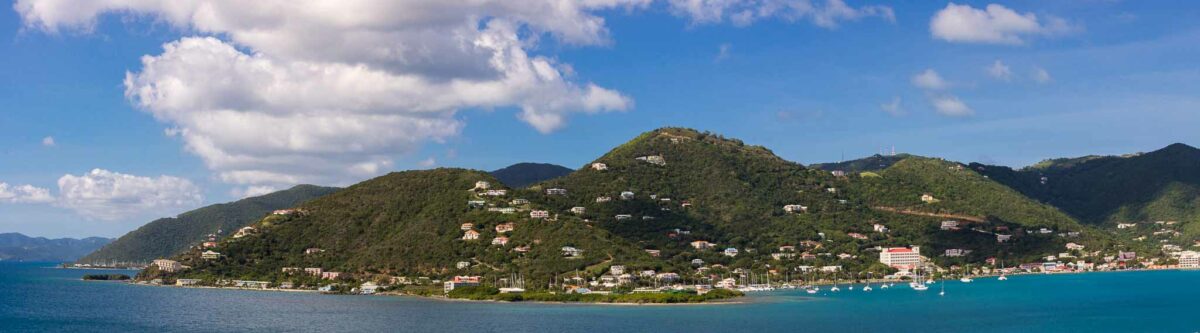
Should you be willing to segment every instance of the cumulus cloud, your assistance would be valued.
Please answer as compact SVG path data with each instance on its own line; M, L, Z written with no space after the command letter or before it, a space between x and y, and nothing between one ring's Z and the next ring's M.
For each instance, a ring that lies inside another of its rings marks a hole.
M1050 83L1053 79L1049 73L1045 69L1038 67L1033 69L1032 75L1031 75L1034 81L1040 84Z
M927 69L913 76L910 80L913 85L923 90L932 106L936 112L942 115L955 117L971 115L975 112L956 96L949 91L951 84L933 69ZM899 102L898 97L894 102L898 110ZM887 111L887 105L884 105L884 110Z
M911 79L912 84L922 89L933 90L939 90L946 89L948 85L947 81L940 76L941 75L932 69L926 69L926 70L913 76Z
M54 198L47 189L37 187L30 185L10 185L0 181L0 203L46 203L53 202Z
M696 24L726 22L743 25L766 19L811 22L819 27L836 28L840 23L872 17L894 20L892 9L884 6L851 6L840 0L555 0L399 1L375 0L330 1L92 0L17 0L14 5L26 29L48 32L90 32L101 17L111 14L165 25L192 36L164 44L162 53L143 56L140 67L125 74L125 92L131 102L166 125L165 134L180 139L220 180L236 185L243 195L258 187L280 187L297 183L346 184L389 171L398 156L411 154L427 142L442 142L460 134L465 125L462 110L517 109L516 117L543 134L564 128L572 115L624 111L634 108L634 101L623 92L580 79L570 65L537 53L539 41L551 39L570 46L604 46L612 42L601 11L646 9L658 1L675 14Z
M930 23L930 30L934 38L952 42L979 43L1016 45L1025 44L1027 38L1033 36L1057 36L1071 33L1080 29L1063 19L1047 15L1040 17L1033 13L1020 13L998 4L990 4L981 10L970 6L951 3L935 14Z
M143 56L141 69L127 73L124 83L128 99L169 127L164 133L181 138L189 151L197 155L225 182L246 186L279 186L298 183L343 184L388 171L397 155L410 153L423 143L458 136L465 123L455 115L462 109L517 108L517 117L539 132L548 133L565 127L569 114L623 111L633 107L633 101L623 93L588 82L574 80L570 66L548 57L531 54L541 36L551 36L569 45L606 45L610 37L598 10L645 7L649 0L527 1L340 1L296 3L282 0L227 2L193 0L153 1L100 0L83 2L60 0L20 0L14 5L27 27L54 33L64 30L90 31L102 14L143 16L199 36L166 43L161 54Z
M894 97L891 102L887 103L880 104L880 109L892 116L901 116L907 113L906 112L901 105L902 101L900 97Z
M1000 60L996 60L993 64L987 67L986 70L987 74L993 78L1000 80L1006 81L1010 81L1013 75L1010 68Z
M939 114L955 117L972 115L975 112L957 97L952 95L940 95L931 97L931 102L934 108Z
M431 168L437 165L437 160L433 157L429 157L417 163L422 167L427 168Z
M69 174L63 176L58 180L59 194L58 205L72 210L84 217L103 220L115 220L140 214L154 212L163 213L200 204L202 200L201 192L194 184L185 179L169 176L161 176L154 178L119 173L101 169L95 169L85 174L77 176Z
M872 5L853 7L840 0L813 1L809 0L666 0L670 9L675 15L688 18L692 24L710 24L728 21L739 26L745 26L761 20L770 19L781 19L789 22L808 21L817 26L830 29L838 27L839 23L845 21L855 21L870 17L878 17L890 22L896 21L892 7Z
M56 142L54 138L52 136L48 136L43 138L41 142L43 146L50 147L56 146Z

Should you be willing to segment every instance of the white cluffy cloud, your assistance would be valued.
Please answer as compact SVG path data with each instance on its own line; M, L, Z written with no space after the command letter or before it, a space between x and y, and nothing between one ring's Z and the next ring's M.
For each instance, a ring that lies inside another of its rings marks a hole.
M948 88L948 83L937 72L932 69L926 69L926 70L913 76L911 82L917 87L928 90L942 90Z
M69 174L63 176L58 180L59 194L57 204L74 211L84 217L103 220L116 220L146 213L170 213L182 208L189 208L202 203L201 191L194 184L185 179L169 176L160 176L156 178L138 176L119 173L101 169L95 169L85 174L77 176Z
M422 143L458 136L465 123L455 113L464 109L518 108L518 118L544 134L564 127L570 114L624 111L633 107L632 99L618 91L575 79L569 65L548 57L529 54L543 35L571 45L604 45L609 43L608 31L597 11L647 6L649 0L411 1L366 0L297 2L282 0L242 1L168 0L125 1L18 0L14 6L28 28L54 33L65 30L90 32L101 15L114 14L148 18L197 35L165 44L161 54L143 56L141 68L125 75L126 95L139 107L169 126L166 133L178 138L225 182L241 185L243 195L256 188L301 183L344 184L388 171L397 155L412 153Z
M37 187L30 185L10 185L0 181L0 203L46 203L53 202L54 198L47 189Z
M817 26L830 29L835 28L843 21L854 21L869 17L878 17L890 22L895 22L894 10L886 6L871 5L854 8L848 5L842 0L815 1L811 0L667 0L670 9L675 15L686 17L694 24L720 23L727 20L738 26L746 26L760 20L776 18L792 22L806 20Z
M1009 81L1012 79L1013 75L1010 68L1000 60L996 60L994 63L986 68L986 71L988 75L996 79L1005 81Z
M622 92L579 79L570 65L534 52L542 40L552 39L569 46L603 46L611 43L602 11L647 9L659 1L673 13L696 23L731 22L742 26L762 19L805 20L830 29L843 22L874 16L894 21L893 9L883 6L852 7L840 0L476 0L470 1L410 0L289 1L285 0L231 1L201 0L17 0L14 5L27 30L91 32L103 15L120 15L167 25L192 36L164 44L162 53L143 56L141 68L127 73L124 83L129 100L167 126L165 133L178 139L224 182L238 185L237 193L254 193L253 188L280 187L296 183L345 184L388 171L400 155L413 154L422 143L444 141L460 134L465 124L459 110L517 109L517 118L544 134L563 128L571 115L626 111L634 107L634 101Z
M975 112L956 96L947 94L947 95L931 96L931 102L935 110L939 113L943 115L955 117L972 115Z
M56 142L54 138L51 136L47 136L42 139L42 145L47 147L51 147L56 146Z
M1020 13L998 4L989 4L983 9L977 9L970 6L949 3L946 7L935 14L930 23L930 30L933 37L951 42L982 43L1017 45L1024 44L1029 36L1054 36L1068 34L1081 29L1060 18L1047 15L1041 17L1032 13Z
M915 86L923 90L928 98L935 111L940 114L945 116L958 117L971 115L975 112L956 96L950 93L949 88L952 85L933 69L926 69L926 70L913 76L910 81Z

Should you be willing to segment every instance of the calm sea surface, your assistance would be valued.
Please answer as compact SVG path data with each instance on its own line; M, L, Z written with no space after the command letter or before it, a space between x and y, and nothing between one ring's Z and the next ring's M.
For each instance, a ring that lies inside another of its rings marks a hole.
M974 283L946 282L946 296L937 296L938 285L922 293L903 287L865 292L859 290L811 295L792 291L761 293L748 297L742 305L638 306L474 303L385 296L344 296L297 293L151 287L112 282L86 282L79 279L83 274L109 272L55 269L49 263L0 263L0 331L134 331L269 332L332 331L378 332L406 331L421 332L645 332L668 331L709 332L753 331L766 332L1200 332L1200 271L1169 271L1021 276L1005 281L978 278Z

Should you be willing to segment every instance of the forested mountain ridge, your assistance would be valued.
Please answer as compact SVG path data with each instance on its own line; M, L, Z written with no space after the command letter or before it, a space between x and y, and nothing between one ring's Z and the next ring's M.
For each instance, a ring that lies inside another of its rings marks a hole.
M701 267L714 274L740 268L759 271L835 265L854 272L885 274L892 270L878 262L879 247L922 245L927 256L940 264L979 263L992 256L1018 263L1062 252L1064 243L1077 242L1099 251L1116 246L1105 234L1096 234L1055 209L1038 203L957 164L928 158L905 158L880 171L838 175L784 160L763 147L747 145L738 140L684 128L664 128L642 134L571 174L519 189L507 188L487 173L458 168L397 172L360 183L301 205L301 213L269 216L254 224L255 231L238 238L227 238L212 250L220 253L220 259L205 260L198 249L176 257L194 269L181 275L211 280L230 278L310 282L284 269L310 267L345 273L354 279L383 281L389 277L476 275L497 279L519 274L542 286L571 273L597 279L611 265L695 277ZM952 229L938 228L946 218L935 214L979 216ZM968 255L949 257L940 254L951 249L967 250ZM583 250L581 255L566 255L564 248ZM925 194L940 198L935 203L921 200ZM498 231L503 224L514 228L510 231ZM1000 234L1012 237L1001 243Z
M1008 167L972 164L972 168L1035 199L1060 208L1085 223L1113 227L1119 223L1153 222L1162 220L1179 222L1184 225L1190 239L1200 239L1200 150L1184 144L1177 143L1152 152L1119 156L1091 156L1079 158L1047 160L1029 167L1015 170Z
M525 187L531 184L567 175L574 170L559 165L544 163L517 163L501 169L490 172L491 175L504 184L516 188L520 188Z
M158 219L124 235L114 241L79 259L77 263L107 263L116 261L133 262L141 262L172 256L202 242L206 235L220 232L219 237L228 236L238 229L257 221L274 210L290 208L308 200L334 192L337 188L308 185L299 185L289 189L259 196L242 199L234 202L211 205L183 213L175 217Z

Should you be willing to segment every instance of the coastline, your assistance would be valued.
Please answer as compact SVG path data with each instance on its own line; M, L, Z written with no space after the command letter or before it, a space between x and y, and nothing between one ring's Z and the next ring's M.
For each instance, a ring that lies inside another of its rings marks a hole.
M701 302L658 303L648 302L643 303L631 302L574 302L564 301L560 302L552 301L513 301L491 300L480 300L453 298L442 296L429 296L390 292L366 294L329 293L315 290L295 289L274 289L204 286L192 286L158 285L131 280L129 281L105 281L148 287L162 287L188 289L198 289L229 290L259 292L277 292L310 293L335 296L371 296L412 298L452 302L469 302L523 304L548 304L605 305L638 306L661 306L694 305L743 304L750 303L743 300L750 295L744 295L738 297Z
M322 292L317 290L295 289L271 289L230 287L157 285L132 280L128 281L103 281L151 287L167 287L189 289L211 289L262 292L306 293L339 296L366 296L397 297L449 302L485 303L504 304L544 304L567 305L598 305L621 306L690 306L751 304L756 292L749 292L742 296L725 299L691 303L687 302L672 303L634 302L582 302L560 301L509 301L485 299L479 300L447 297L443 295L439 296L431 296L393 292L383 292L372 294L355 294ZM1200 269L1192 268L1159 268L1157 269L1136 269L1101 271L1063 272L1026 272L1007 274L1005 276L1066 275L1076 275L1094 273L1131 273L1161 271L1195 271ZM847 282L822 281L806 285L822 286L850 284ZM907 280L870 280L870 284L889 283L907 283ZM972 276L973 279L998 277L998 274ZM935 282L953 281L957 278L934 279ZM865 282L853 282L860 285Z

